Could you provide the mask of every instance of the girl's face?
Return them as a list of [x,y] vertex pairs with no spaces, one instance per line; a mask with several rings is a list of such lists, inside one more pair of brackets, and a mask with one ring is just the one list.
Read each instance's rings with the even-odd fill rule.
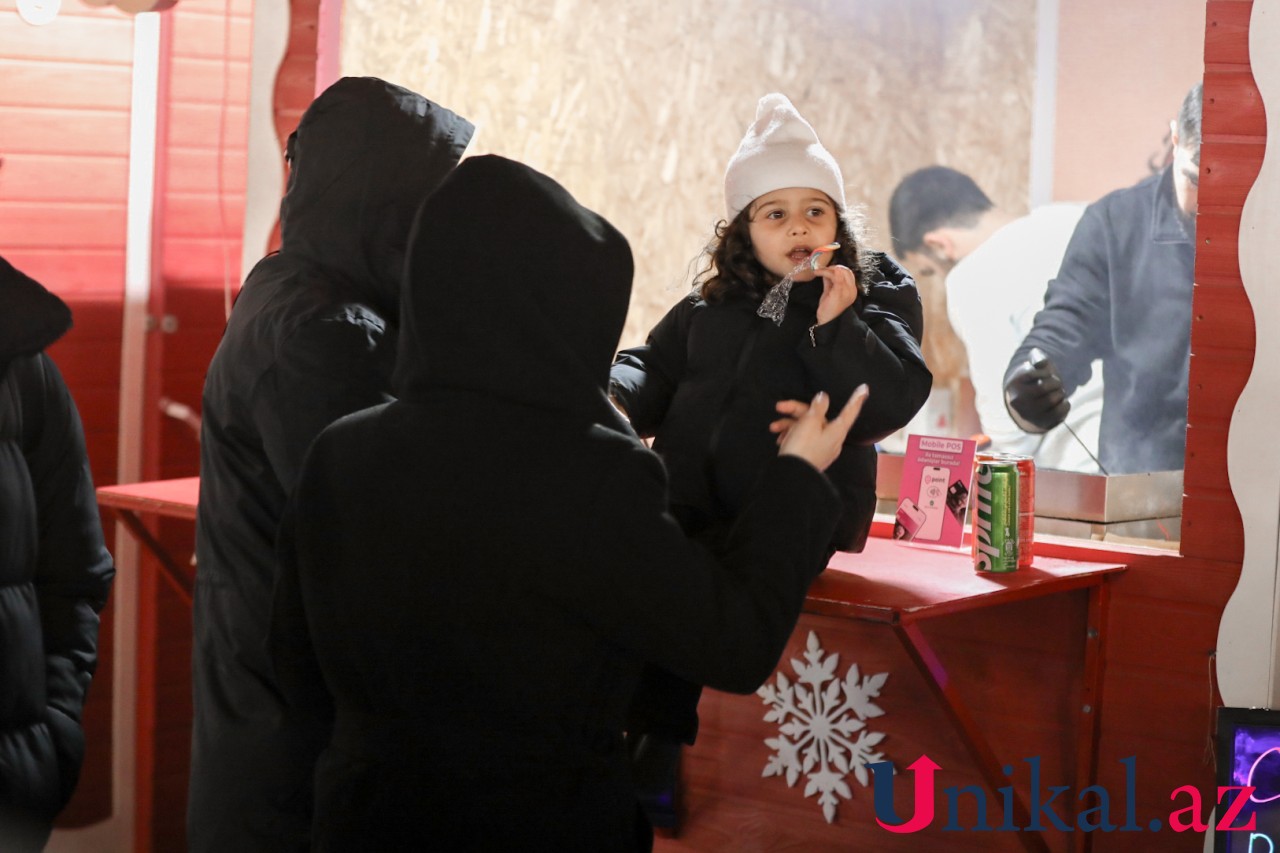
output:
[[[839,222],[836,206],[829,196],[819,190],[808,188],[787,188],[770,192],[754,200],[749,208],[749,233],[755,257],[767,270],[781,278],[789,274],[819,246],[835,241]],[[797,282],[809,281],[816,275],[808,268],[794,276]],[[825,266],[831,261],[832,253],[820,255],[818,266]]]

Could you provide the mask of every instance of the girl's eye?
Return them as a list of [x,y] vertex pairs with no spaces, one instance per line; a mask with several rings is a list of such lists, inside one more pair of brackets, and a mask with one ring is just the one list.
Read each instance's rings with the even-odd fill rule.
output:
[[776,210],[771,210],[766,213],[766,218],[775,220],[779,219],[783,216],[783,212],[780,210],[774,209]]
[[818,218],[824,216],[826,213],[826,209],[819,207],[815,207],[810,209],[808,213],[811,217]]

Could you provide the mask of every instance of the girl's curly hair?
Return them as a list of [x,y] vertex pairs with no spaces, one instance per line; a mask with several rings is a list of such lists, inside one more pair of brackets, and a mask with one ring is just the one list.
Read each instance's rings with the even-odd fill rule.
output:
[[[717,224],[714,236],[704,251],[705,264],[693,280],[692,298],[714,303],[733,295],[742,295],[757,302],[762,300],[769,289],[780,281],[779,277],[768,271],[756,258],[749,233],[751,205],[747,205],[730,223],[722,220]],[[847,207],[838,214],[837,241],[842,245],[834,254],[832,261],[849,267],[854,273],[860,292],[866,294],[877,267],[876,255],[865,248],[866,233],[865,216],[860,208]]]

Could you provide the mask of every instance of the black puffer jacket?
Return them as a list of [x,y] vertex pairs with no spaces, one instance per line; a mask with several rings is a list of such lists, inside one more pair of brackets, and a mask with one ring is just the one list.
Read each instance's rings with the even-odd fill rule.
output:
[[422,201],[459,160],[474,130],[469,122],[417,94],[375,78],[343,78],[321,94],[306,111],[289,146],[291,173],[281,210],[282,248],[250,272],[208,372],[204,389],[193,656],[194,718],[188,825],[188,844],[195,851],[279,851],[307,848],[312,763],[321,734],[286,717],[265,650],[272,590],[277,573],[274,546],[277,524],[310,442],[326,425],[344,414],[390,399],[403,260],[413,216]]
[[651,332],[645,345],[620,352],[611,372],[611,387],[640,435],[654,435],[653,449],[662,456],[670,474],[673,504],[690,529],[718,528],[735,518],[762,465],[776,453],[776,436],[768,431],[778,400],[809,400],[820,390],[831,395],[831,412],[838,412],[858,385],[866,382],[871,393],[839,459],[826,472],[844,499],[845,510],[831,546],[836,550],[861,551],[875,511],[876,453],[871,443],[904,426],[926,401],[932,381],[919,347],[923,332],[922,308],[915,283],[896,262],[881,254],[869,291],[836,319],[817,328],[810,338],[822,289],[821,279],[795,285],[781,326],[755,315],[760,302],[734,295],[714,304],[688,298],[675,305]]
[[80,719],[86,693],[97,662],[98,614],[106,602],[115,570],[105,546],[78,413],[57,368],[43,351],[71,326],[70,311],[57,297],[0,258],[0,851],[40,850],[48,836],[54,816],[66,804],[77,782],[85,746]]
[[461,164],[423,210],[445,226],[419,233],[410,260],[397,386],[400,400],[344,418],[325,431],[312,447],[281,534],[282,570],[272,634],[282,686],[303,708],[337,707],[334,738],[316,770],[317,850],[631,851],[648,849],[652,836],[636,805],[620,732],[642,661],[652,661],[691,680],[741,692],[753,691],[777,664],[840,510],[833,487],[808,462],[775,454],[720,564],[688,541],[666,510],[664,469],[612,410],[605,397],[608,367],[627,309],[633,261],[624,237],[547,177],[500,157],[474,157]]

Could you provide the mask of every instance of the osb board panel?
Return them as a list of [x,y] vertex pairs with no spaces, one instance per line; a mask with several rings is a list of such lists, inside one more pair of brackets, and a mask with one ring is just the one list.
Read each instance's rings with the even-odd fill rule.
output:
[[849,199],[866,204],[875,247],[887,248],[887,201],[896,182],[910,170],[939,161],[973,173],[996,201],[1022,212],[1027,191],[1036,4],[1030,0],[788,0],[657,0],[638,6],[571,0],[346,0],[342,18],[342,74],[372,74],[400,83],[465,115],[480,127],[470,153],[497,153],[524,161],[563,182],[580,201],[604,214],[630,238],[637,263],[635,292],[622,344],[637,344],[662,314],[689,289],[688,271],[723,214],[722,173],[764,93],[781,90],[792,98],[842,165]]

